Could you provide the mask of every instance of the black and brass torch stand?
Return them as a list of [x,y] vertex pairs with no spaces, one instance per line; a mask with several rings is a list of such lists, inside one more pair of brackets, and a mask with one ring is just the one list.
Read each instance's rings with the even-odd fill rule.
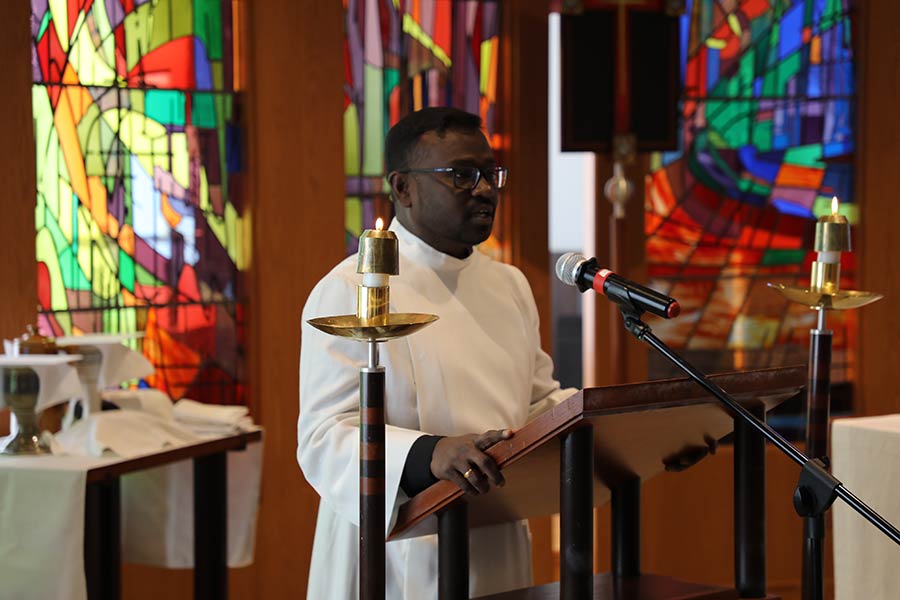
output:
[[[810,330],[810,340],[807,395],[806,455],[818,464],[823,476],[829,471],[828,446],[833,332],[826,327],[826,311],[858,308],[878,300],[882,295],[863,291],[840,290],[840,254],[851,250],[849,221],[839,213],[836,197],[832,205],[832,214],[820,218],[816,224],[814,248],[818,259],[812,263],[809,288],[768,284],[783,294],[788,300],[805,305],[817,312],[817,328]],[[795,509],[804,519],[802,600],[821,600],[824,595],[823,583],[825,522],[824,513],[830,503],[826,504],[821,500],[823,477],[808,476],[802,476],[794,498]]]
[[385,596],[385,424],[384,410],[385,390],[385,368],[379,364],[379,343],[413,333],[437,319],[434,315],[411,313],[391,313],[389,309],[390,299],[389,276],[399,274],[399,250],[396,234],[379,229],[366,230],[361,237],[357,272],[363,274],[363,283],[357,288],[357,314],[311,319],[308,324],[326,333],[368,343],[368,362],[360,371],[360,427],[359,506],[360,526],[359,565],[360,598],[364,600],[382,600]]

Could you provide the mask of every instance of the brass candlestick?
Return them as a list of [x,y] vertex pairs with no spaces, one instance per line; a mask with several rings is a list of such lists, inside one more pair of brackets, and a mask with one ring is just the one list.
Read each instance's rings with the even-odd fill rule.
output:
[[768,286],[780,292],[789,300],[819,311],[818,330],[825,330],[825,310],[845,310],[858,308],[879,300],[883,295],[870,292],[853,290],[840,290],[840,258],[842,253],[851,251],[850,224],[846,217],[840,214],[838,201],[835,196],[832,200],[832,213],[819,218],[816,224],[814,246],[817,256],[811,267],[809,288],[805,288],[769,283]]
[[308,321],[310,325],[328,334],[368,343],[368,364],[360,370],[360,542],[359,579],[360,598],[366,600],[383,599],[385,595],[385,423],[384,415],[385,369],[379,365],[378,343],[411,334],[438,319],[435,315],[412,313],[390,313],[390,300],[389,276],[399,274],[399,249],[396,234],[381,229],[381,218],[376,230],[365,230],[360,238],[357,272],[363,275],[362,284],[357,287],[357,314],[312,319]]
[[[840,214],[837,197],[832,200],[831,214],[820,217],[816,224],[814,247],[818,258],[812,263],[809,289],[770,283],[768,285],[781,292],[788,300],[802,304],[818,312],[817,327],[810,330],[810,341],[807,395],[806,454],[812,459],[827,459],[830,412],[831,362],[832,357],[833,331],[826,329],[826,310],[847,310],[861,307],[881,299],[881,294],[852,290],[840,291],[840,259],[842,253],[851,251],[850,225],[846,217]],[[823,515],[801,515],[806,517],[804,523],[803,577],[804,585],[804,597],[821,597],[820,578],[823,567],[825,522]]]

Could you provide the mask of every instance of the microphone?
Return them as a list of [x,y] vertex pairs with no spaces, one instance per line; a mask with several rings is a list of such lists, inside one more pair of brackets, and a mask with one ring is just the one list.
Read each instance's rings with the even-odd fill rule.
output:
[[564,284],[576,286],[582,293],[591,288],[620,306],[635,312],[647,312],[667,319],[678,316],[680,309],[678,301],[652,289],[637,284],[626,279],[607,269],[600,268],[595,258],[588,259],[578,253],[570,252],[560,257],[556,265],[556,275]]

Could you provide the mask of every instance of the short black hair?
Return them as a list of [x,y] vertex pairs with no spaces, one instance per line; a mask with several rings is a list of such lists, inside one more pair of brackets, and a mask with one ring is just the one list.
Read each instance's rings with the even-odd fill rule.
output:
[[469,132],[481,132],[481,118],[477,115],[452,107],[427,107],[403,117],[388,132],[385,143],[385,163],[386,173],[402,169],[407,167],[412,154],[421,136],[427,132],[433,131],[442,136],[449,130]]

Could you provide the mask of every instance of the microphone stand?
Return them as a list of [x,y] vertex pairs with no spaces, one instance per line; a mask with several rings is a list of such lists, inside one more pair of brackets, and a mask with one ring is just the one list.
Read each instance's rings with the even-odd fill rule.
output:
[[[623,317],[625,329],[639,340],[647,343],[665,357],[698,384],[722,402],[733,417],[741,420],[755,429],[801,467],[799,481],[793,497],[794,510],[806,520],[806,526],[815,528],[835,499],[839,498],[893,541],[900,546],[900,530],[859,499],[828,471],[822,459],[808,457],[768,425],[742,406],[731,396],[677,354],[651,332],[651,328],[641,320],[642,310],[625,299],[620,299],[616,303]],[[822,571],[818,570],[802,580],[803,600],[821,600],[823,595]],[[807,544],[805,548],[806,560],[814,561],[815,545]],[[824,531],[819,531],[820,541],[824,538]]]

